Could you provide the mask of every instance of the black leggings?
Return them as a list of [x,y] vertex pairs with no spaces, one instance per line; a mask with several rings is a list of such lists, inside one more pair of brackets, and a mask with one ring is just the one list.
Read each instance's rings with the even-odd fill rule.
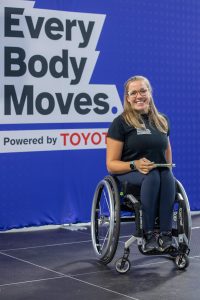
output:
[[160,222],[160,231],[171,231],[172,227],[172,219],[173,205],[175,198],[175,180],[173,174],[169,168],[158,168],[152,170],[147,174],[143,174],[137,171],[130,172],[125,174],[115,176],[121,181],[119,182],[127,182],[131,184],[141,186],[141,195],[140,193],[143,215],[143,225],[144,231],[152,231],[154,228],[156,215],[159,210]]

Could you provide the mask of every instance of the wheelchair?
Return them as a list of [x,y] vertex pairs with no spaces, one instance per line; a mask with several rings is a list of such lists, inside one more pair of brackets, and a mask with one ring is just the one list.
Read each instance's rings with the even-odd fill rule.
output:
[[[124,274],[130,269],[131,265],[130,260],[128,259],[130,252],[130,247],[133,242],[137,242],[138,250],[144,255],[169,255],[174,259],[177,269],[182,270],[188,267],[189,263],[189,245],[191,237],[191,218],[189,202],[187,195],[181,183],[176,178],[176,193],[173,210],[173,220],[172,237],[173,241],[172,246],[164,250],[159,243],[159,237],[158,240],[158,248],[147,251],[146,252],[144,247],[145,241],[144,237],[142,212],[140,200],[140,188],[131,186],[125,182],[121,185],[114,175],[107,175],[104,179],[99,182],[96,188],[93,199],[91,215],[91,234],[94,251],[101,262],[106,265],[111,262],[116,252],[118,244],[120,232],[120,222],[135,222],[135,229],[132,236],[125,242],[123,256],[116,261],[115,266],[117,273]],[[159,215],[155,221],[155,234],[159,232]]]

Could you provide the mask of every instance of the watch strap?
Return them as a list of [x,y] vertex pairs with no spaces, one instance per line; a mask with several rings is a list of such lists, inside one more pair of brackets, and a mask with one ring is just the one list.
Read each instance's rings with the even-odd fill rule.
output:
[[131,170],[136,170],[135,164],[133,159],[130,163],[130,166]]

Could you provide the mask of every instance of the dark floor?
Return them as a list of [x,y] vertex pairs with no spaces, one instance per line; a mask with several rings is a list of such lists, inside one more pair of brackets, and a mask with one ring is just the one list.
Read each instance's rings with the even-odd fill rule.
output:
[[56,229],[25,232],[9,233],[0,233],[0,300],[51,300],[70,299],[75,300],[106,299],[110,300],[114,299],[163,300],[169,299],[184,300],[200,300],[200,215],[193,216],[190,261],[190,266],[184,271],[177,270],[173,260],[166,256],[145,256],[140,254],[136,246],[132,244],[130,257],[131,265],[131,269],[126,275],[121,275],[116,272],[114,264],[117,258],[121,257],[123,252],[123,242],[128,239],[131,229],[131,224],[121,224],[121,237],[117,252],[112,263],[107,266],[101,265],[96,258],[92,247],[89,227],[83,227],[77,230],[69,230],[69,227]]

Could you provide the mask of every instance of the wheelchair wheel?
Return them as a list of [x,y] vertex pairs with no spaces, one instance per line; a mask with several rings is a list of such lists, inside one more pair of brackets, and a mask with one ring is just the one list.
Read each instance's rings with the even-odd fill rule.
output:
[[181,183],[177,180],[176,180],[178,192],[182,196],[183,200],[182,202],[183,216],[183,222],[184,232],[188,240],[188,244],[189,244],[191,237],[191,230],[192,226],[191,215],[189,201],[186,193]]
[[115,264],[116,271],[121,274],[124,274],[130,270],[131,263],[130,263],[129,259],[126,258],[126,259],[121,258],[117,260]]
[[94,194],[92,207],[91,218],[91,228],[92,242],[95,252],[99,258],[104,264],[108,264],[113,258],[115,254],[117,248],[119,236],[120,228],[120,201],[119,194],[117,186],[115,179],[111,176],[106,176],[97,186]]
[[176,256],[175,261],[176,267],[180,270],[182,270],[188,267],[189,265],[189,259],[187,255],[185,253],[184,255],[180,255]]

